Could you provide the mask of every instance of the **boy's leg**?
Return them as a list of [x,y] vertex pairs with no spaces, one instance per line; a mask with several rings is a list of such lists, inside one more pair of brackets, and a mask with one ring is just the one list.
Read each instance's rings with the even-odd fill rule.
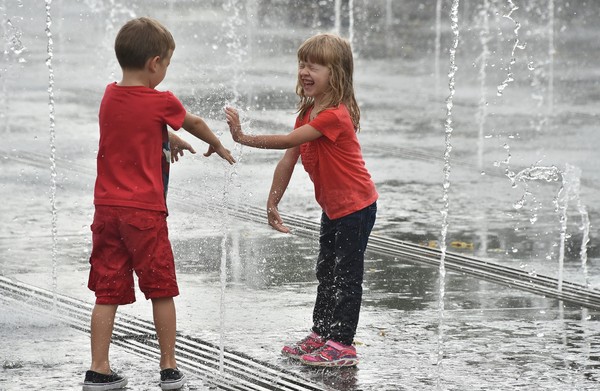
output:
[[174,301],[172,297],[166,298],[156,298],[152,299],[154,323],[161,353],[160,366],[161,369],[176,368],[175,350],[176,332],[176,311]]
[[103,374],[110,374],[111,370],[109,360],[109,350],[113,329],[115,316],[118,305],[110,305],[96,304],[92,312],[91,321],[91,349],[92,361],[90,370]]
[[141,210],[136,210],[126,217],[126,223],[122,228],[124,241],[128,249],[133,249],[132,258],[133,268],[137,275],[140,290],[144,293],[146,298],[152,300],[154,324],[161,352],[160,369],[176,368],[175,355],[176,321],[176,312],[173,298],[179,294],[175,272],[174,257],[168,235],[168,230],[165,213],[161,212]]

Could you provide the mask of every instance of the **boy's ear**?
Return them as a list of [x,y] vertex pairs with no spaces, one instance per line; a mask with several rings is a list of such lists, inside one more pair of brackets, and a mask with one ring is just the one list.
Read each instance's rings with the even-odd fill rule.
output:
[[147,66],[148,68],[151,72],[155,72],[157,68],[157,64],[159,63],[161,59],[160,56],[153,56],[155,57],[151,57],[147,62]]

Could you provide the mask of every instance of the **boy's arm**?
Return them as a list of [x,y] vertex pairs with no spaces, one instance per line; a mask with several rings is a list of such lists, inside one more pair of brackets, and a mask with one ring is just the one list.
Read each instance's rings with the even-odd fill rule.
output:
[[300,153],[300,147],[295,147],[287,150],[284,155],[278,163],[275,169],[267,203],[267,215],[269,225],[280,232],[289,233],[290,229],[284,225],[278,211],[278,205],[284,194],[288,186]]
[[208,156],[215,152],[220,156],[231,164],[235,163],[235,160],[228,149],[225,148],[217,137],[208,126],[203,119],[198,116],[188,113],[187,112],[182,126],[185,130],[201,140],[209,144],[208,151],[203,155]]
[[171,156],[171,162],[173,163],[179,160],[179,157],[184,155],[184,150],[187,150],[193,154],[197,153],[190,144],[186,141],[182,139],[173,132],[170,131],[168,132],[170,148]]

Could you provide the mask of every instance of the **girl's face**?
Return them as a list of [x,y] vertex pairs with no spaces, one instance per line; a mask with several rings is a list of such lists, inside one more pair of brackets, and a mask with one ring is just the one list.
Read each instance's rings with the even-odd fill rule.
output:
[[311,97],[317,101],[328,91],[330,87],[329,84],[330,72],[328,67],[308,61],[299,61],[298,70],[298,76],[303,89],[305,96]]

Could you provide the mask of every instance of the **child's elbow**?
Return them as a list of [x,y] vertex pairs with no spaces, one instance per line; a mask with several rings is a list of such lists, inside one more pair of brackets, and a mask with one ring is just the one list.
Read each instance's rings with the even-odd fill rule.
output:
[[185,119],[182,127],[187,131],[189,132],[193,132],[202,129],[202,128],[205,124],[205,122],[200,117],[193,115],[189,116],[191,117]]

